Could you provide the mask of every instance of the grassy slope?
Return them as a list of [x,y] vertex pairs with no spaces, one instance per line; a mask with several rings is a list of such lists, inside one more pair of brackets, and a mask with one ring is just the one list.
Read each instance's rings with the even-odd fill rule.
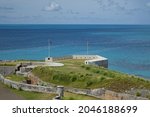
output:
[[97,98],[91,97],[89,96],[76,94],[67,92],[65,92],[64,97],[63,99],[66,100],[100,100]]
[[[121,73],[114,71],[109,70],[104,68],[101,68],[93,66],[88,66],[84,65],[84,61],[82,60],[61,60],[60,62],[64,63],[66,65],[63,67],[39,67],[33,70],[33,73],[38,76],[43,80],[47,82],[54,83],[59,85],[70,86],[68,87],[87,88],[100,88],[104,87],[104,88],[119,92],[123,92],[132,88],[136,88],[143,89],[141,88],[150,89],[150,81],[147,81],[141,78]],[[51,99],[56,96],[54,95],[56,94],[51,94],[39,93],[22,91],[18,91],[14,89],[11,89],[13,92],[24,97],[26,99]],[[92,97],[81,95],[80,95],[69,93],[66,92],[65,95],[64,99],[82,99],[86,100],[89,99],[97,99]],[[20,81],[24,80],[24,78],[19,76],[13,75],[12,75],[7,78],[16,81]]]
[[16,75],[12,74],[14,75],[10,75],[6,77],[7,79],[18,82],[21,82],[27,79],[28,78],[26,78],[22,76]]
[[65,64],[65,66],[61,67],[38,67],[33,70],[33,73],[43,80],[47,82],[53,83],[70,87],[83,88],[91,88],[89,89],[97,88],[101,88],[103,87],[107,89],[119,92],[123,92],[132,88],[137,88],[142,89],[140,88],[150,89],[150,81],[147,81],[141,78],[121,73],[114,71],[109,70],[104,68],[100,68],[95,66],[91,66],[85,65],[84,64],[83,60],[63,60],[59,62],[61,62]]

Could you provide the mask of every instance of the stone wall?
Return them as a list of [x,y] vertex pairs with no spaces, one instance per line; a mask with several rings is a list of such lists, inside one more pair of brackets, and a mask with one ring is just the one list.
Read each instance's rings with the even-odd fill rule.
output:
[[0,74],[4,75],[4,76],[15,73],[15,66],[0,66]]
[[12,88],[18,89],[19,90],[30,91],[39,92],[52,93],[56,93],[57,89],[56,87],[49,87],[43,86],[33,85],[22,83],[20,83],[6,79],[1,75],[0,76],[0,80],[3,84],[7,85]]
[[[65,91],[73,93],[86,95],[102,99],[107,100],[147,100],[147,98],[139,97],[138,97],[134,95],[122,93],[118,93],[113,91],[107,90],[103,88],[95,89],[83,89],[73,88],[65,87]],[[16,82],[6,79],[1,75],[0,76],[0,81],[5,84],[11,87],[19,90],[30,91],[38,92],[51,93],[57,93],[57,87],[50,84],[45,84],[49,86],[43,86],[33,85],[21,83]]]
[[65,91],[71,92],[73,93],[86,95],[91,96],[102,99],[107,100],[147,100],[147,98],[140,97],[136,97],[138,96],[122,93],[118,93],[113,91],[107,90],[103,88],[88,90],[89,89],[84,89],[70,88],[65,88]]

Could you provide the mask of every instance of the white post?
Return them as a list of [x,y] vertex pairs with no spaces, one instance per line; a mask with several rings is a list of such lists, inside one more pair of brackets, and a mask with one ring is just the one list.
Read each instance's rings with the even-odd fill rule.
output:
[[63,96],[64,98],[64,86],[57,86],[57,93],[60,98],[61,100]]

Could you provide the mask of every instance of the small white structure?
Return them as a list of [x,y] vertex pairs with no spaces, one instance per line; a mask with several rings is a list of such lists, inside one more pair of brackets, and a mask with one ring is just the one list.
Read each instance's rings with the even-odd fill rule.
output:
[[64,66],[64,64],[60,63],[53,62],[53,58],[51,57],[46,57],[45,60],[44,66],[50,66],[55,67]]
[[108,62],[107,58],[101,57],[100,58],[89,60],[85,60],[85,64],[92,65],[102,66],[103,67],[108,68]]
[[46,57],[45,60],[45,62],[53,62],[53,58],[51,57]]
[[47,62],[46,61],[45,66],[58,67],[64,66],[65,65],[61,63],[51,62]]
[[90,65],[102,66],[103,67],[108,68],[108,59],[104,57],[97,55],[73,55],[73,59],[85,59],[85,64]]

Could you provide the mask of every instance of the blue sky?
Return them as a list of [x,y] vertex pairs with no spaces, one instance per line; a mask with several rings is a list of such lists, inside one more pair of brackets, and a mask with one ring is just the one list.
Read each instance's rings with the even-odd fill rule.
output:
[[0,0],[0,24],[150,24],[150,0]]

